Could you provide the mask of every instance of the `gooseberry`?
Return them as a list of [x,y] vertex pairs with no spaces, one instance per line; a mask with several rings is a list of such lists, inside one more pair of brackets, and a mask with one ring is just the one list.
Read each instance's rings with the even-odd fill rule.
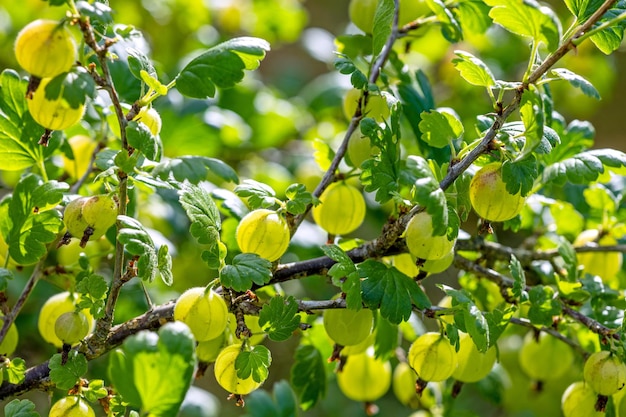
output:
[[555,337],[543,332],[537,338],[534,332],[530,331],[524,338],[519,354],[519,360],[521,369],[532,379],[536,381],[544,381],[558,378],[565,374],[570,368],[574,359],[574,355],[572,349],[566,344]]
[[418,403],[418,396],[415,389],[415,386],[418,376],[408,363],[404,362],[399,362],[396,366],[393,373],[392,386],[394,394],[400,403],[407,406],[416,407]]
[[312,209],[313,218],[318,225],[327,232],[332,235],[344,235],[352,232],[360,226],[365,218],[366,206],[364,198],[361,192],[355,187],[342,181],[333,183],[320,195],[320,203]]
[[17,35],[14,47],[17,61],[22,68],[31,74],[40,78],[51,78],[70,70],[76,59],[76,46],[71,34],[63,23],[51,20],[39,19],[26,25]]
[[457,353],[458,357],[458,366],[452,375],[453,378],[459,381],[467,383],[477,382],[487,376],[495,363],[497,353],[495,347],[491,347],[484,353],[479,351],[472,339],[467,333],[462,333],[459,340],[460,346]]
[[356,168],[360,167],[364,161],[370,159],[374,156],[380,154],[380,150],[377,146],[372,146],[370,138],[364,135],[357,129],[352,134],[349,139],[347,151],[347,160],[350,165]]
[[197,341],[201,342],[216,338],[226,330],[228,315],[228,308],[223,298],[213,290],[202,287],[193,287],[183,292],[176,302],[174,309],[174,320],[181,321],[189,327]]
[[[362,114],[366,117],[374,118],[379,123],[384,121],[391,114],[385,98],[380,95],[372,94],[368,94],[367,104],[363,110],[362,108]],[[354,88],[347,91],[343,101],[343,109],[345,117],[349,120],[354,116],[363,90],[355,89]]]
[[32,117],[38,124],[49,130],[63,130],[68,128],[79,122],[83,116],[85,107],[82,103],[76,107],[72,107],[68,101],[63,96],[64,87],[61,87],[57,96],[52,98],[46,97],[46,87],[50,81],[50,77],[41,80],[39,85],[30,98],[27,98],[27,106]]
[[[18,331],[15,323],[11,323],[7,332],[3,340],[0,344],[0,354],[5,356],[9,356],[14,353],[18,343],[19,337]],[[0,318],[0,327],[3,325],[4,318]],[[0,314],[0,317],[4,316]]]
[[72,345],[79,342],[89,334],[90,326],[87,316],[82,311],[72,311],[61,314],[57,319],[55,323],[54,330],[57,337],[65,344]]
[[626,366],[618,356],[609,351],[598,351],[590,355],[586,361],[583,370],[583,376],[586,383],[598,394],[605,396],[612,395],[623,388],[626,383]]
[[606,414],[595,410],[595,404],[597,399],[597,395],[589,385],[582,381],[577,381],[568,386],[563,393],[561,400],[561,406],[564,417],[601,417]]
[[63,165],[66,171],[73,180],[76,180],[82,177],[87,171],[92,161],[92,156],[97,146],[97,142],[87,135],[79,134],[80,135],[75,135],[68,139],[68,144],[70,145],[74,159],[70,159],[63,155]]
[[435,382],[442,381],[450,377],[458,367],[458,355],[453,346],[440,333],[434,332],[428,332],[417,338],[410,347],[408,355],[408,363],[417,373],[421,380]]
[[443,258],[451,252],[457,239],[449,240],[446,235],[438,236],[433,236],[432,216],[424,210],[413,216],[407,225],[405,233],[405,238],[406,244],[411,254],[417,258],[427,260],[435,260]]
[[[247,327],[251,334],[247,340],[249,344],[254,345],[261,343],[265,338],[266,334],[260,326],[259,323],[259,315],[244,315],[244,321]],[[228,318],[229,328],[232,334],[236,336],[237,326],[237,321],[236,317],[233,313],[229,313]]]
[[219,385],[227,391],[233,394],[245,395],[257,389],[264,382],[255,382],[252,376],[242,379],[237,376],[237,371],[235,367],[235,362],[239,354],[242,350],[242,345],[235,345],[226,346],[220,353],[215,361],[214,370],[215,377]]
[[[42,306],[39,314],[38,323],[38,330],[42,337],[45,341],[54,345],[59,348],[63,347],[63,343],[57,336],[55,330],[55,325],[58,318],[63,314],[68,312],[72,312],[76,310],[75,299],[68,291],[51,296]],[[87,318],[90,330],[93,326],[94,320],[88,309],[85,309],[81,311]]]
[[152,107],[142,107],[138,113],[133,119],[146,125],[154,137],[160,133],[162,125],[162,121],[160,116],[158,112]]
[[266,209],[257,209],[247,214],[240,222],[236,230],[236,239],[241,252],[254,253],[272,262],[278,260],[286,251],[289,245],[290,237],[289,228],[286,221],[282,215],[274,211]]
[[494,222],[501,222],[511,219],[520,213],[525,203],[525,197],[522,197],[521,193],[512,194],[507,191],[505,183],[502,178],[502,164],[499,162],[493,162],[483,167],[475,174],[470,183],[470,200],[473,208],[480,217],[486,220]]
[[349,309],[328,309],[324,311],[323,320],[324,329],[330,338],[336,343],[343,346],[357,345],[366,339],[372,331],[373,321],[373,314],[371,310],[363,308],[359,310]]
[[225,334],[223,333],[213,339],[210,339],[205,341],[199,342],[196,347],[196,354],[199,360],[207,363],[214,362],[224,346],[225,342]]
[[374,357],[369,351],[355,355],[348,356],[344,366],[341,371],[337,373],[337,382],[340,389],[344,394],[348,398],[355,401],[372,402],[382,397],[390,388],[392,376],[392,372],[390,363]]
[[454,258],[454,251],[451,251],[443,257],[439,259],[431,260],[426,260],[423,264],[419,269],[430,274],[435,274],[440,273],[445,271],[452,265]]
[[89,239],[94,240],[103,236],[108,229],[115,224],[117,218],[118,208],[117,202],[111,195],[95,195],[88,197],[80,197],[73,200],[66,206],[63,219],[68,232],[75,237],[81,238],[81,246],[84,247]]
[[49,417],[95,417],[95,413],[91,406],[81,396],[71,395],[63,398],[54,403],[49,412]]
[[[617,274],[621,269],[623,258],[622,252],[582,252],[577,254],[578,264],[582,266],[585,273],[598,276],[606,283],[612,282]],[[614,237],[608,234],[600,237],[600,231],[596,229],[589,229],[582,232],[575,240],[573,244],[576,247],[596,242],[601,246],[612,246],[618,243]]]

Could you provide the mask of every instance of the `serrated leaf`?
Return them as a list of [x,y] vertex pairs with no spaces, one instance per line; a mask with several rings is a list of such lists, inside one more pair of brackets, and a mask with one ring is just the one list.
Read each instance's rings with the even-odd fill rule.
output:
[[232,264],[224,266],[220,272],[220,280],[222,285],[228,288],[232,288],[236,291],[246,291],[252,288],[253,284],[261,286],[268,283],[272,276],[271,268],[272,264],[266,259],[260,257],[256,254],[248,253],[243,253],[235,256],[232,261]]
[[361,281],[356,267],[353,262],[341,248],[336,245],[326,245],[321,248],[327,256],[337,262],[329,269],[328,274],[332,279],[334,285],[340,288],[346,295],[346,305],[348,309],[359,310],[362,308],[361,292]]
[[381,52],[391,33],[392,21],[394,17],[394,0],[380,0],[375,11],[372,33],[373,43],[372,49],[374,55],[378,55]]
[[236,194],[229,190],[223,189],[215,189],[211,191],[211,196],[216,203],[220,211],[228,217],[232,217],[236,220],[241,220],[249,211],[245,204]]
[[450,230],[453,225],[453,218],[449,216],[450,212],[445,195],[428,163],[423,157],[414,156],[410,155],[407,160],[407,167],[417,179],[411,192],[413,201],[421,206],[426,208],[426,210],[433,218],[433,235],[436,236],[448,235],[449,238],[454,238],[458,231],[458,226],[455,230]]
[[528,294],[526,291],[526,280],[525,273],[521,264],[519,260],[514,256],[516,255],[512,255],[509,264],[509,269],[514,282],[512,289],[513,296],[521,302],[528,301]]
[[121,226],[117,237],[119,242],[124,244],[125,250],[131,254],[137,257],[136,268],[137,266],[137,276],[142,279],[152,282],[157,275],[158,271],[158,260],[157,251],[154,242],[148,232],[138,220],[128,216],[118,216],[118,221]]
[[[76,1],[76,8],[80,11],[80,15],[89,17],[90,24],[106,25],[113,22],[112,14],[112,10],[109,6],[105,4],[100,2],[96,2],[92,4],[86,1]],[[64,4],[67,0],[62,0]]]
[[490,347],[495,345],[498,340],[505,330],[516,311],[516,309],[512,308],[508,308],[502,312],[500,309],[495,309],[491,311],[484,313],[486,319],[489,327],[490,333],[489,332],[490,340]]
[[93,317],[97,319],[102,317],[104,313],[105,302],[108,289],[108,285],[103,277],[95,274],[91,274],[77,282],[76,291],[81,294],[80,300],[78,303],[78,307],[89,310]]
[[172,261],[171,255],[169,253],[169,245],[161,245],[159,249],[157,254],[158,262],[157,267],[160,275],[164,283],[169,286],[173,284]]
[[550,326],[553,322],[553,317],[561,314],[561,308],[559,302],[554,296],[554,291],[550,286],[537,285],[529,290],[529,295],[530,307],[528,313],[528,317],[533,324],[538,325]]
[[264,390],[256,390],[246,397],[246,408],[248,412],[244,417],[296,417],[297,413],[297,407],[295,395],[288,383],[282,379],[273,385],[273,396]]
[[11,360],[9,364],[4,366],[4,378],[5,382],[12,384],[19,384],[24,381],[27,368],[26,367],[26,363],[23,359],[19,358],[15,358]]
[[565,0],[565,4],[573,15],[578,18],[578,23],[583,24],[602,4],[604,0]]
[[493,7],[488,15],[493,19],[494,23],[499,24],[507,30],[518,35],[531,38],[536,42],[541,42],[545,43],[549,50],[553,51],[558,47],[561,35],[560,30],[546,10],[534,0],[487,0],[485,3]]
[[270,350],[264,346],[260,345],[256,345],[249,351],[245,351],[240,352],[235,361],[235,366],[238,378],[245,379],[252,377],[255,382],[260,383],[266,380],[269,373],[269,366],[271,365],[272,359]]
[[493,74],[487,65],[483,61],[466,51],[457,50],[453,52],[459,57],[452,60],[452,62],[463,78],[470,84],[489,88],[496,85],[496,80]]
[[375,192],[375,200],[382,204],[390,200],[400,187],[400,164],[397,164],[395,160],[391,160],[386,152],[382,152],[379,160],[373,159],[369,159],[362,163],[362,167],[361,181],[366,192]]
[[543,170],[542,183],[554,182],[558,185],[562,185],[568,182],[575,184],[586,184],[596,180],[600,174],[604,172],[606,166],[614,168],[618,168],[626,166],[626,154],[614,149],[597,149],[583,152],[572,157],[548,166]]
[[276,204],[276,192],[268,185],[251,179],[247,179],[237,186],[235,187],[234,191],[238,196],[248,199],[248,204],[252,210],[263,207],[265,208],[270,207]]
[[544,110],[543,101],[540,95],[535,88],[530,88],[522,94],[520,105],[520,116],[524,125],[524,131],[525,139],[523,148],[521,153],[522,157],[529,154],[534,151],[541,141],[544,135]]
[[68,390],[75,386],[81,377],[87,373],[88,369],[88,365],[87,360],[84,355],[74,350],[70,350],[68,354],[66,363],[62,365],[62,354],[57,354],[53,355],[49,362],[50,376],[51,381],[55,384],[57,388],[64,390]]
[[303,184],[292,184],[285,190],[285,195],[288,199],[286,206],[288,212],[295,215],[302,214],[306,211],[306,207],[311,204],[316,200],[310,192],[306,188]]
[[217,88],[229,88],[234,86],[244,78],[244,70],[255,70],[270,48],[269,43],[263,39],[250,37],[240,37],[218,44],[194,59],[185,66],[176,79],[176,88],[185,96],[201,99],[214,96]]
[[452,43],[454,43],[462,39],[463,36],[460,24],[459,23],[453,14],[446,6],[442,0],[426,0],[426,2],[437,18],[438,22],[441,26],[441,32],[445,39]]
[[502,178],[506,184],[506,188],[509,193],[514,194],[521,192],[522,196],[526,196],[533,188],[535,179],[538,177],[537,162],[534,156],[532,154],[521,161],[506,161],[502,166]]
[[361,284],[363,301],[369,308],[380,309],[380,315],[394,324],[398,324],[409,319],[414,304],[417,308],[423,309],[431,306],[430,301],[416,282],[396,269],[374,260],[369,259],[358,265],[359,273],[364,279]]
[[312,408],[319,400],[325,396],[327,383],[323,356],[313,345],[300,345],[296,350],[293,364],[291,368],[291,382],[300,400],[300,407],[305,411]]
[[[619,48],[623,39],[624,31],[626,28],[626,23],[623,19],[615,23],[615,22],[603,30],[591,36],[591,40],[601,52],[608,55]],[[603,24],[617,19],[626,12],[626,2],[620,1],[614,3],[614,7],[607,11],[597,23],[594,27],[596,27]]]
[[163,146],[159,137],[153,135],[147,125],[141,122],[133,121],[129,121],[126,127],[126,134],[129,145],[138,150],[149,160],[157,162],[160,161],[163,150]]
[[5,417],[40,417],[39,413],[35,411],[35,405],[32,401],[28,400],[24,400],[14,399],[5,405],[4,409],[4,413]]
[[585,78],[567,69],[563,68],[556,68],[551,70],[551,73],[562,79],[567,81],[573,86],[580,89],[587,96],[595,98],[599,100],[601,99],[600,95],[596,88]]
[[102,379],[91,379],[87,388],[80,391],[87,401],[95,403],[100,399],[107,397],[110,394]]
[[172,176],[179,182],[186,180],[193,184],[197,184],[201,181],[207,179],[208,174],[213,174],[225,181],[229,182],[238,183],[239,179],[237,174],[229,165],[218,159],[201,156],[182,156],[177,158],[167,159],[163,159],[153,170],[153,175],[164,180]]
[[59,210],[49,208],[61,202],[63,192],[69,188],[67,184],[54,181],[44,182],[37,175],[29,174],[20,179],[16,186],[9,204],[8,211],[11,223],[11,228],[8,241],[10,255],[18,264],[27,265],[35,263],[47,253],[47,244],[53,241],[62,229],[63,225]]
[[300,317],[298,314],[298,303],[294,297],[290,296],[286,298],[278,295],[272,298],[269,303],[262,308],[259,315],[259,324],[268,335],[271,340],[279,342],[289,339],[295,330],[298,329],[300,322]]
[[206,245],[210,248],[203,252],[202,257],[208,264],[210,268],[216,269],[220,268],[223,260],[219,247],[220,238],[221,220],[218,208],[208,192],[196,185],[184,183],[179,194],[179,200],[191,222],[190,228],[190,232],[200,244]]
[[469,334],[480,352],[484,352],[495,343],[491,339],[489,324],[486,318],[482,312],[476,305],[468,293],[464,290],[456,290],[446,286],[442,286],[444,290],[452,299],[452,306],[457,308],[455,312],[455,322],[459,327],[459,329]]
[[438,148],[442,148],[448,145],[453,141],[461,137],[464,131],[463,126],[459,120],[450,112],[434,110],[429,112],[423,113],[420,116],[422,120],[419,124],[419,128],[422,133],[422,140],[431,146]]

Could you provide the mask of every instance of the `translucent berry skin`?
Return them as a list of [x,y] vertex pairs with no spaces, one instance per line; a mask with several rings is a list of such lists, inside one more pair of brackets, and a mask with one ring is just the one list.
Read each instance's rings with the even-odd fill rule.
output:
[[512,219],[520,213],[525,203],[525,197],[522,197],[520,191],[516,194],[510,194],[506,189],[506,185],[502,178],[502,164],[498,162],[494,162],[484,166],[475,174],[470,183],[470,199],[472,206],[477,214],[483,219],[494,222],[500,222]]
[[361,192],[355,187],[344,182],[337,182],[332,184],[324,191],[320,197],[320,203],[312,209],[313,218],[318,225],[328,233],[334,235],[345,235],[350,233],[357,229],[362,223],[365,217],[366,210],[366,206],[364,198]]
[[451,252],[455,244],[456,240],[449,241],[446,235],[438,236],[433,236],[432,216],[426,212],[422,211],[411,218],[406,228],[405,235],[405,240],[410,253],[416,258],[428,260],[437,260],[445,257]]
[[346,397],[355,401],[368,402],[372,402],[377,400],[383,396],[389,389],[391,385],[392,373],[390,362],[374,358],[373,354],[367,352],[349,356],[341,371],[337,373],[337,382],[340,389]]
[[564,417],[600,417],[605,416],[605,412],[599,412],[595,410],[595,406],[597,399],[597,395],[590,386],[590,385],[582,381],[577,381],[568,386],[563,393],[561,400],[561,406]]
[[220,353],[215,361],[214,370],[215,377],[220,386],[230,393],[241,395],[246,395],[260,387],[263,382],[255,382],[251,376],[245,379],[238,378],[235,366],[235,362],[241,350],[241,345],[231,345],[224,348]]
[[137,115],[133,120],[144,123],[149,129],[153,136],[157,136],[160,132],[162,125],[162,121],[160,116],[158,112],[154,108],[150,107],[142,107]]
[[41,82],[33,94],[31,98],[27,98],[27,106],[32,117],[38,124],[49,130],[64,130],[76,124],[82,119],[85,107],[83,103],[74,109],[62,96],[62,89],[58,97],[50,99],[46,97],[45,89],[51,78],[44,78]]
[[416,407],[418,402],[418,398],[415,387],[418,376],[408,363],[404,362],[399,362],[396,366],[393,373],[392,386],[394,394],[400,403],[407,406]]
[[81,312],[74,311],[70,312],[67,312],[58,317],[55,323],[55,335],[65,344],[72,345],[79,342],[89,334],[90,326],[87,316]]
[[362,309],[358,311],[350,309],[329,309],[324,312],[323,322],[325,330],[329,337],[336,343],[345,346],[357,345],[366,339],[371,334],[373,323],[373,314],[371,310],[367,309]]
[[608,351],[599,351],[594,353],[587,358],[583,370],[583,376],[586,383],[598,394],[606,396],[612,395],[623,388],[626,383],[626,364],[617,356]]
[[278,260],[286,251],[289,245],[290,235],[288,226],[284,217],[274,211],[266,209],[257,209],[247,214],[241,221],[236,230],[236,240],[241,251],[245,253],[254,253],[272,262]]
[[105,195],[96,195],[88,197],[80,197],[71,201],[66,207],[63,220],[68,232],[73,236],[81,239],[88,228],[91,228],[90,240],[94,240],[99,238],[104,235],[109,228],[115,224],[118,212],[118,206],[116,201],[111,196]]
[[223,333],[226,328],[228,319],[228,308],[223,298],[218,294],[212,290],[207,290],[203,287],[194,287],[182,293],[176,302],[174,310],[174,319],[183,322],[189,327],[197,341],[201,342],[210,340],[218,337]]
[[87,401],[78,396],[70,395],[59,400],[52,406],[49,413],[49,417],[95,417],[95,413],[91,406],[87,402]]
[[[615,282],[617,273],[621,270],[624,255],[620,252],[579,252],[577,255],[578,264],[583,267],[583,273],[600,276],[604,283],[610,284]],[[596,229],[589,229],[582,232],[575,240],[573,244],[575,247],[582,246],[595,242],[600,246],[610,246],[615,245],[619,242],[612,236],[608,235],[600,237],[600,232]]]
[[[9,327],[9,329],[4,339],[0,345],[0,355],[10,356],[14,353],[18,343],[19,337],[18,331],[14,322]],[[3,323],[5,319],[0,319],[0,327]],[[2,317],[1,313],[0,317]],[[1,379],[0,382],[1,385]]]
[[434,382],[443,381],[450,377],[457,368],[458,364],[458,357],[454,347],[440,333],[434,332],[430,332],[424,334],[416,339],[409,349],[408,358],[409,365],[415,370],[420,378],[425,381]]
[[484,353],[480,352],[467,332],[460,335],[460,347],[457,353],[459,365],[452,375],[453,378],[464,383],[470,383],[480,381],[488,375],[495,363],[497,354],[495,347],[491,347]]
[[[55,330],[55,323],[60,316],[65,313],[75,311],[75,304],[69,292],[64,292],[51,296],[42,306],[39,314],[38,323],[38,329],[40,334],[45,341],[59,348],[63,347],[63,343],[57,336]],[[93,326],[94,320],[88,310],[82,310],[88,320],[90,330]]]
[[574,359],[574,353],[570,347],[560,340],[546,333],[541,332],[537,341],[534,332],[530,332],[525,335],[522,347],[519,352],[520,368],[532,379],[538,381],[543,381],[552,380],[560,377],[566,373],[570,368]]
[[76,47],[73,37],[67,28],[58,21],[39,19],[28,24],[18,33],[14,47],[17,61],[22,68],[31,74],[40,78],[51,78],[70,70],[76,59]]

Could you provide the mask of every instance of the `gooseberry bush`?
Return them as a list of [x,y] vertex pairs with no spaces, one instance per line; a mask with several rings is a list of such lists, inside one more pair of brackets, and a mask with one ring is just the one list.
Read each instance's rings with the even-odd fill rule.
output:
[[[340,415],[491,416],[622,415],[626,369],[625,230],[626,153],[594,146],[595,130],[590,122],[572,118],[573,105],[610,95],[611,54],[619,54],[626,22],[624,0],[571,0],[541,4],[533,0],[352,0],[341,6],[352,21],[330,37],[306,27],[308,5],[292,0],[169,3],[43,0],[11,36],[11,65],[0,73],[0,313],[0,393],[6,417],[197,416],[246,415],[251,416]],[[274,53],[299,39],[329,67],[303,88],[273,85],[265,71],[292,61]],[[0,6],[0,14],[18,22],[24,16],[17,3]],[[180,35],[171,40],[152,26],[167,20]],[[44,402],[33,394],[47,392]]]

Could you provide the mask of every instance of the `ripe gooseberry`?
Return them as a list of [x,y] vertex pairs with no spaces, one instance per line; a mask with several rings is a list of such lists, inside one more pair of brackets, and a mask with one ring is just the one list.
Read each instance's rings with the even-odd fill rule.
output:
[[[582,266],[585,273],[601,277],[602,281],[606,283],[610,283],[614,281],[615,277],[622,267],[623,255],[621,252],[583,252],[577,254],[578,264]],[[612,246],[618,243],[614,237],[608,234],[600,237],[600,231],[596,229],[588,229],[578,235],[573,244],[576,247],[582,246],[596,242],[601,246]]]
[[583,370],[583,376],[586,383],[598,394],[605,396],[609,396],[614,394],[626,385],[626,366],[618,356],[609,351],[598,351],[590,355],[586,361]]
[[87,171],[91,163],[92,156],[97,146],[97,142],[90,137],[89,136],[80,134],[81,135],[75,135],[68,139],[68,143],[72,151],[74,159],[70,159],[63,155],[63,165],[65,170],[74,181],[82,177]]
[[472,339],[467,333],[462,333],[460,337],[460,346],[457,353],[458,357],[458,366],[452,375],[453,378],[461,382],[470,383],[479,381],[487,376],[495,364],[497,352],[493,346],[483,353],[479,351]]
[[[265,338],[266,334],[263,330],[259,325],[259,315],[244,315],[244,321],[247,327],[251,334],[247,340],[249,344],[254,345],[261,343]],[[236,316],[232,313],[228,313],[228,319],[229,327],[231,334],[236,336],[237,326],[237,321]]]
[[569,370],[574,360],[574,355],[572,349],[565,343],[553,336],[543,332],[539,334],[538,339],[532,330],[524,338],[519,354],[519,362],[521,368],[527,376],[536,381],[545,381],[559,378]]
[[76,59],[76,46],[72,35],[63,23],[51,20],[38,19],[25,26],[17,35],[14,47],[17,61],[22,68],[34,76],[41,78],[51,78],[70,70]]
[[160,116],[158,112],[152,107],[142,107],[138,113],[133,119],[146,125],[154,137],[160,133],[162,125],[162,121]]
[[454,258],[454,251],[450,251],[450,252],[440,259],[430,260],[425,261],[419,269],[430,274],[435,274],[440,273],[445,271],[452,265]]
[[174,309],[174,320],[181,321],[189,327],[197,341],[201,342],[213,339],[221,335],[226,330],[228,315],[228,308],[223,298],[213,290],[202,287],[193,287],[183,292],[176,302]]
[[80,197],[73,200],[66,206],[63,219],[68,232],[73,236],[81,239],[81,247],[86,246],[87,241],[97,239],[104,235],[109,228],[115,224],[117,218],[118,208],[117,202],[111,195],[95,195],[88,197]]
[[340,389],[344,394],[348,398],[355,401],[372,402],[382,397],[389,389],[391,385],[392,372],[390,363],[374,357],[372,353],[368,352],[364,352],[359,354],[348,356],[346,361],[341,371],[337,373],[337,382]]
[[[42,306],[39,314],[38,323],[38,329],[40,334],[45,341],[59,348],[63,347],[63,343],[57,336],[55,330],[55,325],[58,318],[63,314],[68,312],[72,312],[76,310],[75,299],[68,291],[51,296]],[[90,329],[93,328],[94,320],[88,309],[85,309],[81,312],[87,317]]]
[[52,405],[48,417],[95,417],[95,413],[91,406],[81,396],[71,395],[60,399]]
[[407,225],[405,233],[405,238],[406,244],[411,254],[417,258],[427,260],[435,260],[443,258],[451,252],[457,239],[449,240],[446,235],[438,236],[433,236],[432,216],[424,210],[413,216]]
[[32,117],[38,124],[49,130],[63,130],[68,128],[79,122],[83,116],[85,107],[83,103],[73,108],[68,101],[63,96],[64,86],[60,88],[57,96],[52,98],[46,97],[46,87],[51,79],[47,78],[41,80],[39,85],[32,95],[32,97],[27,97],[27,106]]
[[[19,335],[15,323],[12,323],[9,328],[3,340],[0,344],[0,354],[5,356],[9,356],[14,353],[18,343]],[[2,326],[5,318],[0,318],[0,326]],[[1,313],[0,317],[4,317]]]
[[224,346],[225,342],[225,334],[223,333],[216,337],[216,338],[204,341],[198,343],[196,347],[196,354],[199,360],[207,363],[214,362]]
[[458,355],[453,346],[439,332],[428,332],[417,338],[410,347],[408,355],[408,363],[417,373],[421,380],[435,382],[442,381],[450,377],[458,367]]
[[[391,114],[385,98],[380,95],[368,94],[367,104],[364,109],[362,107],[362,114],[366,117],[374,118],[379,123],[384,121]],[[353,88],[347,91],[343,101],[343,111],[345,116],[349,121],[354,116],[363,90]]]
[[356,345],[364,341],[369,336],[372,331],[373,321],[373,314],[371,310],[363,308],[359,310],[346,309],[328,309],[324,311],[323,320],[324,329],[330,338],[336,343],[343,346],[347,346]]
[[347,162],[352,166],[356,168],[360,167],[364,161],[370,159],[374,156],[380,154],[380,150],[377,146],[372,146],[370,137],[364,136],[358,129],[354,131],[349,139],[347,151]]
[[525,197],[522,197],[521,193],[512,194],[507,191],[505,183],[502,178],[502,164],[499,162],[493,162],[483,167],[475,174],[470,183],[470,197],[471,205],[479,216],[486,220],[494,222],[500,222],[512,219],[520,213],[525,203]]
[[415,390],[415,386],[418,376],[408,363],[404,362],[399,362],[394,369],[392,381],[392,386],[394,394],[400,403],[413,408],[417,407],[419,398]]
[[364,198],[361,192],[355,187],[343,181],[333,183],[324,190],[320,197],[320,203],[312,209],[313,218],[318,225],[328,233],[332,235],[343,235],[351,233],[361,225],[365,217],[366,210],[366,206]]
[[88,335],[90,330],[90,325],[87,317],[82,311],[72,311],[61,314],[57,319],[55,323],[54,330],[57,337],[65,344],[72,345],[78,343]]
[[289,245],[290,239],[290,235],[289,228],[285,219],[282,215],[274,211],[266,209],[257,209],[249,213],[243,217],[236,230],[236,240],[241,251],[247,253],[254,253],[272,262],[278,260],[286,251]]
[[569,385],[565,390],[561,399],[561,406],[564,417],[601,417],[605,415],[605,413],[596,411],[595,406],[597,395],[589,385],[582,381],[578,381]]
[[263,382],[255,382],[252,376],[242,379],[237,376],[237,371],[235,367],[235,362],[239,354],[242,350],[242,345],[235,344],[225,347],[220,353],[215,361],[214,372],[216,380],[220,386],[230,393],[240,395],[246,395],[260,387]]

